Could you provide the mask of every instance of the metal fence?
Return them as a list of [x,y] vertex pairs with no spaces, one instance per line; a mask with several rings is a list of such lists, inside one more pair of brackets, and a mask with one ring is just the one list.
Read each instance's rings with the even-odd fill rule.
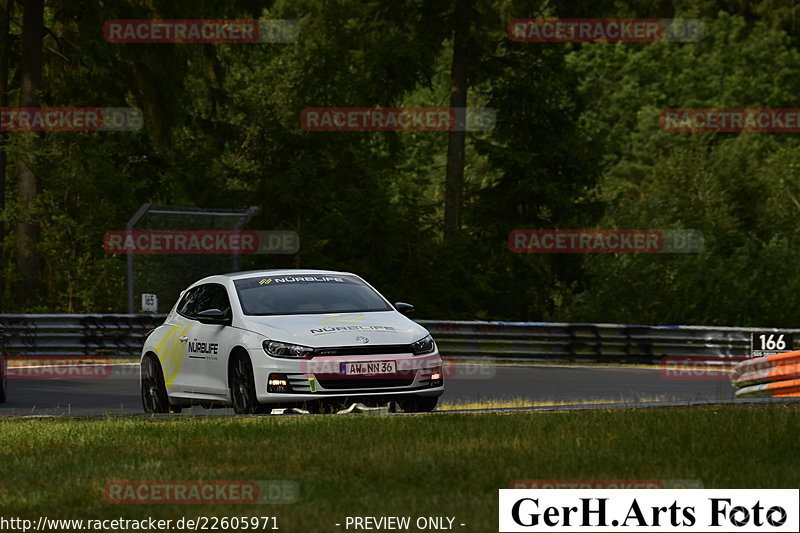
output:
[[[664,358],[689,358],[701,361],[719,361],[744,358],[749,354],[751,333],[768,331],[793,334],[795,341],[800,340],[800,329],[778,329],[688,326],[658,326],[598,324],[439,321],[420,319],[419,323],[431,331],[443,355],[463,357],[485,357],[506,360],[584,361],[655,363]],[[139,355],[146,332],[162,323],[165,315],[134,315],[120,314],[98,315],[28,314],[24,315],[0,315],[0,336],[4,355],[81,355],[114,357]]]

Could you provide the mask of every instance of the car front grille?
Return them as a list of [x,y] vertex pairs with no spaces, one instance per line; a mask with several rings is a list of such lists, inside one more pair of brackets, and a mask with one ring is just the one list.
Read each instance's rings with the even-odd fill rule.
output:
[[[385,389],[400,387],[408,387],[414,383],[414,373],[407,373],[376,377],[356,377],[348,378],[330,374],[323,374],[315,375],[314,379],[317,384],[328,391],[337,390],[362,390]],[[312,393],[311,386],[308,375],[304,374],[288,374],[291,391],[295,393]],[[421,375],[418,385],[427,386],[430,381],[429,376]]]
[[379,388],[402,387],[411,385],[414,380],[414,376],[409,377],[390,377],[368,378],[317,378],[318,383],[326,389],[366,389]]
[[374,345],[370,346],[354,346],[332,347],[318,348],[314,349],[312,356],[335,356],[358,355],[365,355],[412,354],[412,349],[410,345]]

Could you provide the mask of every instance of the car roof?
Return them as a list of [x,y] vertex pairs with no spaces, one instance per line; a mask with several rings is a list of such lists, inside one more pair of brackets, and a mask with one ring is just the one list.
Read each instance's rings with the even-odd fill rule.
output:
[[219,282],[223,279],[234,280],[262,276],[285,276],[308,275],[355,275],[348,272],[326,270],[306,269],[263,269],[261,270],[254,270],[220,274],[206,277],[192,284],[193,285],[215,281]]

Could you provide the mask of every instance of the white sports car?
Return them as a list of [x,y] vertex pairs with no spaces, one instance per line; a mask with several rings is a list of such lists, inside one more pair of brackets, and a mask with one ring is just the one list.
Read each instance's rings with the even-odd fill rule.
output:
[[209,407],[232,406],[237,413],[251,413],[275,407],[303,406],[313,412],[332,412],[354,401],[376,406],[393,401],[406,412],[431,412],[444,390],[441,360],[436,344],[427,330],[405,316],[414,309],[409,303],[391,304],[360,277],[350,273],[314,270],[266,270],[211,276],[198,281],[184,291],[162,325],[150,332],[143,346],[140,377],[143,406],[147,413],[179,412],[182,407],[193,405]]

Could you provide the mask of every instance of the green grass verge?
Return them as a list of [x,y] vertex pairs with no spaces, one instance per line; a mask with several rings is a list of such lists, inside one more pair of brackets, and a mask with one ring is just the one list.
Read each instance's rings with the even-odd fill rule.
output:
[[[0,448],[1,458],[0,517],[116,518],[277,515],[281,531],[345,531],[333,525],[349,515],[451,516],[468,525],[464,531],[497,531],[497,491],[516,479],[696,479],[707,488],[784,488],[800,486],[800,406],[725,406],[664,409],[487,414],[446,414],[431,416],[326,416],[227,418],[0,419]],[[108,480],[294,480],[300,484],[300,501],[289,505],[110,505],[103,500],[103,487]]]
[[644,403],[676,401],[680,401],[679,397],[670,397],[663,395],[640,397],[633,401],[626,401],[619,398],[607,398],[597,397],[583,400],[549,401],[543,401],[520,397],[502,400],[486,399],[476,401],[440,402],[437,408],[440,412],[460,410],[517,408],[532,407],[556,407],[569,405],[573,406],[578,405],[595,406],[599,404]]

